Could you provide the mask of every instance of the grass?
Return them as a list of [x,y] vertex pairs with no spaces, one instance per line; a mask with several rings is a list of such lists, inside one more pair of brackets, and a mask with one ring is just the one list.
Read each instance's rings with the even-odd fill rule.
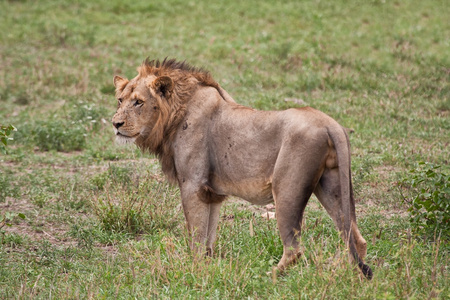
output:
[[[409,222],[408,204],[399,184],[419,160],[438,165],[443,173],[449,174],[449,116],[450,102],[449,7],[445,1],[257,1],[164,1],[158,4],[142,0],[130,1],[11,1],[0,1],[0,125],[13,124],[17,129],[0,158],[0,218],[8,217],[8,225],[0,228],[0,299],[143,298],[285,299],[362,298],[401,299],[449,298],[449,237],[437,235],[433,238],[417,233]],[[307,209],[302,241],[304,253],[299,263],[282,276],[274,277],[269,273],[281,257],[282,249],[275,222],[259,217],[264,210],[233,199],[223,206],[214,258],[194,262],[188,248],[178,189],[166,185],[156,159],[133,148],[114,146],[110,121],[115,109],[113,75],[118,74],[134,77],[137,66],[147,57],[154,58],[175,57],[210,70],[216,80],[240,103],[261,109],[283,109],[306,104],[324,111],[355,132],[351,136],[354,181],[359,228],[369,244],[367,262],[374,270],[373,281],[366,281],[348,264],[346,250],[324,209],[313,198]]]

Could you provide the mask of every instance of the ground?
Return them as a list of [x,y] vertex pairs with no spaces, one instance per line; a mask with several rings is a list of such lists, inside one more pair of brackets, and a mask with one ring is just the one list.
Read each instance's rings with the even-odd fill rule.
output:
[[[5,224],[0,230],[0,298],[216,298],[220,299],[341,298],[371,298],[396,299],[449,298],[449,242],[448,235],[423,231],[409,217],[413,198],[441,192],[438,177],[449,175],[450,41],[449,6],[443,1],[286,1],[281,3],[270,1],[166,1],[155,4],[143,0],[127,1],[0,1],[0,125],[14,125],[17,129],[0,158],[0,224]],[[213,76],[239,103],[259,109],[271,110],[308,105],[325,112],[351,131],[352,169],[359,229],[368,242],[367,264],[374,269],[374,279],[368,282],[348,262],[346,250],[326,212],[314,198],[308,204],[302,239],[303,254],[298,264],[279,277],[268,275],[281,257],[282,251],[275,220],[260,217],[267,210],[231,198],[223,208],[214,258],[194,261],[188,247],[178,189],[167,184],[155,157],[133,148],[115,146],[110,121],[116,107],[112,80],[115,74],[134,78],[137,66],[146,58],[163,59],[166,55],[209,70]],[[431,167],[439,167],[436,177],[423,178]],[[427,179],[418,187],[413,186],[413,178]],[[444,204],[449,202],[445,193],[440,198]]]

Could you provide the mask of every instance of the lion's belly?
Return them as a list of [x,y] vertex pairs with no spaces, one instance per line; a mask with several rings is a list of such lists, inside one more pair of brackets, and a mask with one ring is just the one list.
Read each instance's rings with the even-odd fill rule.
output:
[[262,193],[258,195],[254,195],[242,196],[236,195],[236,196],[244,199],[252,203],[253,204],[260,205],[264,205],[268,204],[273,203],[274,200],[272,192],[268,193]]
[[272,192],[272,186],[271,181],[254,179],[255,180],[241,180],[238,182],[225,181],[213,176],[211,184],[216,193],[224,195],[230,195],[238,197],[257,205],[265,205],[273,202],[274,200]]

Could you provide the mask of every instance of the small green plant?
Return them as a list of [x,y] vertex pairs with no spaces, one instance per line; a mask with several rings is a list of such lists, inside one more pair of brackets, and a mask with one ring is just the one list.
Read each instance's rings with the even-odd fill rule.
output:
[[0,142],[1,140],[0,147],[0,151],[5,154],[6,154],[6,147],[9,141],[13,140],[12,136],[11,138],[10,136],[13,131],[17,131],[17,129],[12,125],[4,126],[6,125],[0,125]]
[[0,244],[9,246],[11,248],[16,248],[23,244],[23,240],[24,240],[22,236],[18,234],[13,233],[9,234],[4,233],[0,233]]
[[178,194],[177,190],[172,188],[166,183],[160,182],[151,175],[144,175],[140,178],[131,178],[131,172],[129,168],[110,165],[109,171],[107,171],[108,177],[105,181],[98,179],[100,183],[99,188],[103,189],[106,193],[100,190],[96,193],[90,202],[94,212],[98,219],[102,229],[109,232],[116,232],[138,234],[152,230],[156,228],[171,228],[177,224],[177,202],[172,200],[178,198]]
[[99,219],[101,225],[105,230],[115,232],[125,232],[135,234],[141,233],[146,229],[153,227],[152,221],[147,212],[148,202],[140,196],[136,195],[129,195],[123,194],[120,200],[113,199],[109,194],[107,197],[99,197],[93,200],[92,203],[95,213]]
[[50,199],[50,196],[48,192],[44,189],[37,187],[32,187],[29,194],[30,198],[33,203],[34,204],[40,208],[42,208],[47,204]]
[[22,213],[7,212],[1,215],[0,216],[0,229],[4,227],[5,225],[8,226],[12,226],[11,222],[17,217],[24,219],[26,218],[24,214]]
[[409,204],[410,220],[415,229],[426,234],[431,237],[438,235],[447,236],[450,234],[450,175],[443,172],[440,165],[436,165],[424,162],[420,162],[414,169],[410,170],[409,176],[401,182],[402,187],[408,191],[408,195],[403,198]]
[[112,164],[110,164],[108,172],[109,173],[109,177],[114,185],[120,185],[124,187],[130,186],[132,183],[132,171],[131,166],[119,166]]
[[12,247],[14,247],[21,244],[22,242],[22,238],[20,235],[14,234],[7,234],[1,229],[5,226],[9,226],[9,227],[13,226],[12,224],[15,220],[18,217],[22,219],[26,218],[25,214],[21,213],[10,212],[7,212],[0,214],[0,245],[5,244],[9,245]]
[[76,238],[77,239],[78,247],[80,247],[88,249],[92,249],[94,245],[94,238],[91,230],[84,228],[76,224],[75,225],[74,224],[69,232],[69,235]]

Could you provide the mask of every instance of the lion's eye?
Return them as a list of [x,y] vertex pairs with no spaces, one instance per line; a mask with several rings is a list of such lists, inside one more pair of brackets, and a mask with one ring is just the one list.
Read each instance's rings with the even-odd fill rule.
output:
[[122,104],[123,98],[118,98],[118,102],[120,106],[121,102]]
[[143,104],[145,102],[139,99],[137,99],[134,104],[134,106],[139,106]]

